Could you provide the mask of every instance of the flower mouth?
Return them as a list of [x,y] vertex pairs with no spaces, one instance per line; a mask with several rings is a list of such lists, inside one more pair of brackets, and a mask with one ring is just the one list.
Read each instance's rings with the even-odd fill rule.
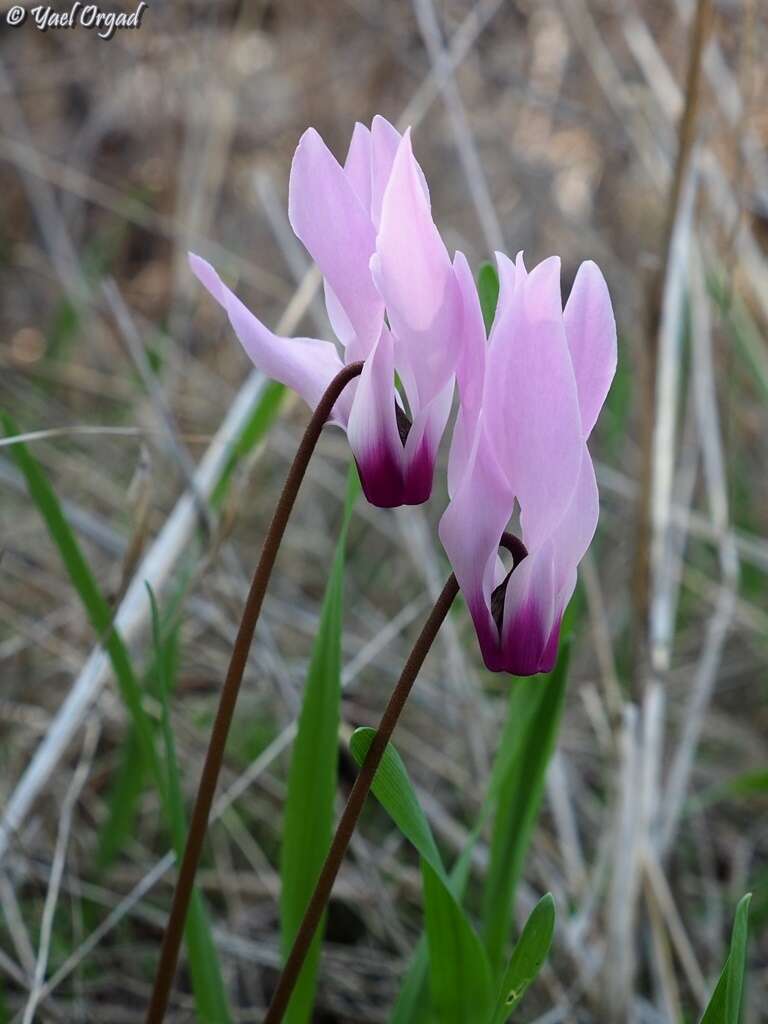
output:
[[405,448],[408,436],[412,426],[412,422],[399,404],[395,402],[396,419],[398,432],[403,448]]
[[498,545],[511,553],[513,560],[513,566],[504,579],[493,591],[491,597],[491,614],[501,635],[503,614],[506,590],[512,574],[519,564],[528,554],[527,549],[521,540],[511,533],[504,531]]

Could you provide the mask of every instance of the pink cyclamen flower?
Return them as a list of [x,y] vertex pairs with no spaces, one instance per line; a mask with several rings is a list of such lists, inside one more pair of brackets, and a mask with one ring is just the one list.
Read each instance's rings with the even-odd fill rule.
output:
[[[606,396],[615,371],[617,355],[615,322],[605,280],[594,262],[580,265],[566,308],[562,309],[559,257],[548,258],[528,273],[519,254],[516,263],[497,253],[501,292],[488,344],[476,292],[466,266],[461,279],[467,334],[457,375],[461,401],[449,458],[448,483],[451,500],[440,522],[440,535],[470,609],[487,668],[525,676],[552,670],[555,663],[562,615],[576,585],[577,567],[594,536],[600,506],[593,465],[586,443]],[[513,551],[515,566],[507,573],[497,550],[518,503],[523,547]]]
[[[334,343],[311,338],[288,339],[274,334],[246,308],[205,260],[190,254],[191,269],[226,312],[243,347],[259,370],[297,391],[313,408],[343,364],[364,360],[362,375],[348,386],[335,406],[330,420],[346,430],[368,501],[383,508],[424,502],[430,495],[437,450],[450,411],[456,365],[462,341],[462,301],[455,270],[433,221],[425,178],[413,155],[409,131],[402,135],[382,117],[375,116],[371,128],[356,124],[343,168],[314,129],[305,131],[294,154],[289,185],[290,224],[322,272],[328,317],[342,348],[343,361]],[[403,394],[395,388],[398,375]]]

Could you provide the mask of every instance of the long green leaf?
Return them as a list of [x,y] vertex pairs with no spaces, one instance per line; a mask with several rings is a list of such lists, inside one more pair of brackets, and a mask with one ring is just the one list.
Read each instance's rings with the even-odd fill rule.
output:
[[[426,936],[419,944],[393,1013],[392,1021],[409,1021],[423,1017],[423,987],[428,968],[433,1008],[441,1022],[469,1022],[474,1019],[482,1021],[491,1004],[490,968],[483,946],[460,903],[469,870],[470,856],[476,832],[449,879],[446,873],[432,833],[402,759],[391,743],[386,748],[372,785],[373,793],[405,837],[414,845],[421,857],[426,926]],[[350,744],[351,751],[358,764],[362,764],[375,734],[372,728],[360,728],[353,734]]]
[[740,1024],[742,1009],[742,999],[747,951],[749,906],[751,899],[751,893],[747,893],[740,901],[737,907],[733,926],[729,953],[712,997],[699,1024]]
[[515,946],[500,985],[495,1009],[490,1024],[505,1024],[530,985],[536,977],[548,954],[554,932],[556,914],[554,900],[548,892],[539,902],[531,913]]
[[[199,890],[195,888],[192,894],[185,930],[185,937],[190,974],[198,1018],[202,1024],[229,1024],[231,1018],[217,952],[205,906]],[[172,635],[164,644],[161,633],[160,620],[153,592],[147,583],[151,608],[155,661],[158,677],[158,694],[161,705],[161,728],[165,755],[167,810],[173,845],[178,859],[182,858],[186,842],[187,827],[182,790],[170,715],[169,698],[171,679],[169,671],[175,639]]]
[[402,982],[398,996],[389,1019],[390,1024],[409,1024],[416,1021],[424,1020],[428,1012],[426,996],[426,982],[429,965],[429,951],[426,934],[422,934],[417,944],[409,967]]
[[569,642],[562,642],[559,657],[554,670],[548,677],[516,680],[511,691],[508,718],[491,784],[498,801],[492,834],[490,862],[485,884],[483,904],[484,938],[494,972],[501,969],[513,915],[515,892],[541,802],[547,766],[554,749],[564,703],[569,652]]
[[[424,1020],[427,1013],[426,984],[429,965],[429,950],[426,934],[422,934],[417,944],[411,962],[401,985],[396,1002],[390,1017],[390,1024],[414,1024]],[[469,838],[461,854],[448,877],[448,886],[453,897],[460,904],[467,884],[471,862],[471,855],[479,835],[479,829],[475,829]]]
[[[350,471],[343,520],[334,560],[325,593],[318,631],[313,647],[308,676],[291,759],[285,808],[281,862],[281,933],[283,952],[288,954],[330,846],[338,766],[338,733],[340,718],[342,599],[346,537],[353,507],[360,490],[359,481],[354,466]],[[322,925],[317,931],[284,1019],[287,1024],[307,1024],[314,1001],[317,971],[323,931]]]
[[[515,747],[514,738],[520,729],[520,723],[515,714],[508,717],[494,761],[491,778],[477,822],[462,852],[450,874],[448,882],[451,892],[461,902],[468,877],[472,852],[482,829],[496,802],[501,786],[513,764]],[[390,1020],[390,1024],[420,1024],[425,1015],[424,991],[428,968],[428,950],[426,936],[422,935],[416,947],[411,963],[401,986]]]
[[477,277],[478,293],[484,321],[486,333],[490,334],[494,319],[500,290],[499,279],[496,268],[491,262],[484,262],[479,269]]
[[[392,743],[388,743],[372,784],[372,791],[404,836],[408,839],[441,879],[447,882],[446,873],[429,824],[421,807],[401,756]],[[375,730],[368,727],[361,727],[354,732],[350,740],[350,749],[357,764],[362,765],[375,735]]]
[[[449,878],[449,887],[456,898],[460,901],[465,887],[473,849],[481,830],[495,805],[505,782],[515,769],[517,752],[526,727],[528,706],[518,707],[516,702],[510,701],[510,709],[494,761],[489,786],[476,825]],[[404,979],[390,1019],[390,1024],[420,1024],[425,1015],[424,992],[428,968],[428,948],[424,934],[418,942],[411,963]],[[401,822],[395,819],[401,829],[411,840],[418,847],[413,835],[409,835]],[[389,809],[393,818],[398,809],[396,805]],[[373,730],[358,730],[355,735],[369,733]],[[382,794],[380,798],[386,808],[386,802]]]
[[432,1010],[440,1024],[484,1024],[492,1004],[493,995],[490,965],[482,943],[469,922],[465,913],[444,882],[426,861],[422,859],[422,875],[427,939],[429,952],[429,975]]
[[[93,627],[103,644],[112,664],[121,694],[134,724],[145,761],[149,765],[162,794],[162,779],[150,721],[141,703],[141,691],[133,670],[129,656],[120,636],[112,623],[111,610],[92,574],[76,538],[65,517],[58,499],[45,474],[24,443],[19,442],[11,446],[12,455],[25,478],[30,495],[43,518],[52,539],[57,546],[66,570]],[[6,413],[0,411],[0,419],[7,437],[19,434],[17,426]]]

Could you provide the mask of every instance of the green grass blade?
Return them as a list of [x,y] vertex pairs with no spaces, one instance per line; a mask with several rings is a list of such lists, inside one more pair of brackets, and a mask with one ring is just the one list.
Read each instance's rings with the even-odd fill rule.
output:
[[[391,1024],[418,1024],[424,1020],[428,1012],[428,1002],[426,998],[426,984],[429,965],[429,952],[426,935],[422,934],[417,944],[411,962],[404,978],[389,1020]],[[465,847],[448,877],[448,888],[459,904],[463,897],[467,882],[471,865],[471,855],[481,830],[477,827],[470,836]]]
[[[140,689],[126,649],[119,634],[113,626],[111,610],[92,574],[76,538],[65,517],[58,499],[45,474],[24,443],[16,443],[10,447],[12,456],[25,478],[30,495],[44,520],[50,535],[58,549],[67,572],[93,627],[103,644],[114,670],[120,692],[136,729],[143,756],[150,768],[162,794],[162,779],[154,741],[151,723],[143,708]],[[7,436],[13,436],[19,433],[15,423],[6,413],[0,411],[0,420]]]
[[713,785],[700,796],[690,802],[690,806],[699,810],[710,807],[725,800],[748,800],[753,797],[763,801],[768,793],[768,769],[759,769],[738,774],[724,781]]
[[747,955],[749,906],[751,901],[751,893],[747,893],[740,901],[737,907],[732,933],[727,974],[726,995],[726,1021],[730,1024],[738,1024],[741,1018],[742,999]]
[[422,859],[423,892],[429,961],[429,978],[432,1009],[440,1024],[471,1024],[485,1021],[492,1004],[491,968],[483,946],[466,915],[445,883],[426,861]]
[[[185,937],[189,969],[198,1018],[204,1024],[228,1024],[231,1020],[224,983],[205,905],[199,891],[194,888],[185,929]],[[147,583],[151,607],[155,662],[157,667],[158,691],[161,707],[161,728],[165,755],[167,810],[173,845],[178,859],[182,857],[186,843],[187,829],[182,790],[170,717],[169,696],[171,688],[170,668],[175,656],[175,637],[173,632],[164,644],[161,634],[160,620],[153,592]]]
[[[372,785],[372,791],[404,836],[408,839],[441,879],[447,882],[445,870],[428,822],[419,802],[399,752],[390,742],[386,748]],[[356,729],[350,740],[350,749],[357,763],[362,765],[376,731],[368,726]]]
[[740,1024],[742,1013],[742,1000],[747,951],[749,906],[751,899],[751,893],[747,893],[740,901],[737,907],[733,926],[729,953],[712,997],[699,1024]]
[[132,835],[139,801],[147,780],[141,744],[136,729],[131,725],[119,752],[119,763],[107,796],[107,815],[100,829],[96,858],[97,869],[102,872],[112,865]]
[[490,1024],[505,1024],[530,985],[535,979],[548,954],[554,932],[556,914],[554,900],[548,892],[539,902],[531,913],[515,946],[500,985],[495,1009]]
[[547,766],[554,749],[563,708],[567,677],[569,644],[563,641],[555,670],[547,677],[515,680],[510,697],[509,713],[491,783],[491,789],[498,800],[492,835],[490,862],[485,885],[483,902],[484,940],[494,972],[500,971],[513,916],[515,894],[532,831],[540,808]]
[[[420,804],[404,763],[394,746],[389,743],[373,781],[372,791],[402,833],[414,846],[421,856],[426,926],[426,935],[419,943],[413,960],[405,979],[391,1019],[399,1024],[424,1018],[423,1000],[424,982],[429,972],[433,1008],[441,1022],[470,1021],[479,1008],[490,1009],[491,992],[490,967],[481,942],[460,904],[469,869],[471,850],[478,835],[476,831],[449,879],[446,873],[428,822]],[[359,728],[352,736],[349,747],[357,763],[362,764],[375,734],[372,728]],[[484,1020],[482,1012],[476,1019]]]
[[[459,859],[451,872],[448,883],[451,891],[458,900],[462,899],[471,861],[471,854],[480,832],[497,801],[504,782],[508,777],[515,762],[517,750],[527,727],[528,717],[527,711],[533,712],[534,705],[527,702],[521,709],[516,701],[510,701],[510,709],[495,758],[488,789],[475,827]],[[403,982],[390,1018],[390,1024],[421,1024],[427,1012],[424,999],[425,987],[429,963],[426,936],[422,936],[417,945],[410,965]],[[400,829],[407,835],[401,822]],[[416,846],[413,836],[408,836]],[[357,730],[362,734],[369,730]]]
[[[468,871],[472,849],[482,827],[500,797],[509,786],[520,759],[520,748],[524,741],[530,722],[536,718],[537,702],[528,700],[526,690],[519,699],[511,694],[508,715],[495,758],[487,793],[476,826],[457,864],[451,873],[449,885],[457,899],[461,899]],[[419,1024],[424,1018],[423,990],[428,968],[428,954],[426,939],[423,935],[417,946],[390,1019],[390,1024]],[[568,640],[561,644],[561,660],[568,647]],[[565,674],[565,666],[559,663],[556,670],[562,668]],[[542,680],[532,681],[541,686]],[[558,723],[553,723],[556,734]]]
[[[281,936],[284,955],[288,953],[303,916],[330,845],[333,823],[333,809],[338,767],[338,732],[340,719],[342,599],[346,537],[352,511],[361,486],[353,467],[349,475],[347,496],[339,539],[324,598],[320,621],[313,648],[296,738],[293,746],[286,799],[281,857]],[[315,995],[316,980],[323,930],[322,924],[315,936],[284,1019],[285,1024],[306,1024],[310,1017]]]
[[711,801],[725,798],[736,799],[743,797],[765,797],[768,792],[768,769],[764,768],[757,771],[742,772],[721,785],[714,787],[708,799]]
[[402,982],[398,996],[389,1019],[389,1024],[416,1024],[416,1022],[425,1020],[427,1015],[426,982],[429,964],[429,953],[426,935],[422,934],[415,949],[410,965]]
[[729,797],[764,796],[768,793],[768,770],[764,769],[740,774],[724,784],[723,790]]
[[484,321],[487,335],[489,336],[494,319],[499,295],[500,287],[498,273],[495,266],[489,262],[484,262],[479,269],[477,276],[478,293]]
[[[112,622],[112,612],[97,584],[58,500],[42,469],[22,442],[11,446],[12,455],[25,477],[30,495],[41,514],[92,625],[99,636],[110,659],[122,697],[130,714],[136,746],[141,755],[139,764],[148,765],[166,811],[177,855],[183,851],[186,833],[182,798],[169,723],[164,719],[163,734],[166,750],[166,774],[162,771],[155,746],[152,725],[142,705],[142,694],[126,649]],[[191,902],[186,934],[190,966],[199,1019],[206,1024],[225,1024],[230,1020],[223,983],[209,925],[199,893],[195,893]],[[0,414],[6,436],[18,434],[16,426],[6,414]],[[141,775],[138,766],[134,765],[134,775]],[[165,690],[162,686],[160,695],[165,701]]]

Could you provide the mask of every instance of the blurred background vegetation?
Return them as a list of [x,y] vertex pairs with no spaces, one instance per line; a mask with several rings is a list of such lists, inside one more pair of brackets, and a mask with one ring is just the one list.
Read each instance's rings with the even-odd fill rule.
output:
[[[694,98],[685,76],[694,49],[694,0],[389,0],[151,2],[138,29],[104,41],[82,28],[44,32],[0,21],[0,403],[22,434],[54,491],[130,651],[152,718],[162,715],[160,677],[171,680],[170,706],[185,798],[191,800],[250,573],[307,409],[253,374],[223,315],[187,271],[187,249],[209,258],[261,319],[285,332],[331,337],[310,265],[285,218],[289,161],[302,130],[313,124],[341,159],[354,122],[381,113],[402,127],[410,123],[442,236],[477,268],[498,247],[536,261],[560,253],[565,296],[580,260],[596,259],[608,279],[620,329],[619,372],[592,445],[602,495],[602,520],[574,602],[576,631],[564,720],[519,893],[521,917],[544,890],[553,891],[560,916],[551,961],[520,1012],[524,1021],[695,1020],[724,960],[736,899],[753,889],[747,1022],[763,1020],[768,999],[768,672],[768,273],[765,254],[768,219],[768,10],[757,0],[718,0]],[[173,880],[169,835],[111,669],[11,446],[0,447],[0,807],[0,1020],[141,1021]],[[221,803],[201,876],[234,1017],[259,1021],[279,968],[277,861],[288,756],[344,499],[348,452],[342,436],[329,430],[310,470],[269,592],[229,746]],[[354,725],[374,725],[447,566],[435,532],[446,498],[441,482],[427,507],[384,512],[358,504],[349,529],[344,612],[341,790],[354,775],[345,741]],[[509,680],[483,671],[466,608],[459,605],[423,671],[396,739],[438,841],[452,860],[474,822],[505,713]],[[371,804],[334,893],[319,986],[317,1021],[384,1022],[420,930],[418,861],[378,806]],[[643,507],[651,512],[644,598],[634,565]],[[188,980],[182,971],[169,1020],[195,1019]],[[161,601],[162,647],[153,647],[145,575]],[[467,897],[471,909],[489,857],[481,837]],[[693,139],[680,131],[686,99],[695,101]]]

